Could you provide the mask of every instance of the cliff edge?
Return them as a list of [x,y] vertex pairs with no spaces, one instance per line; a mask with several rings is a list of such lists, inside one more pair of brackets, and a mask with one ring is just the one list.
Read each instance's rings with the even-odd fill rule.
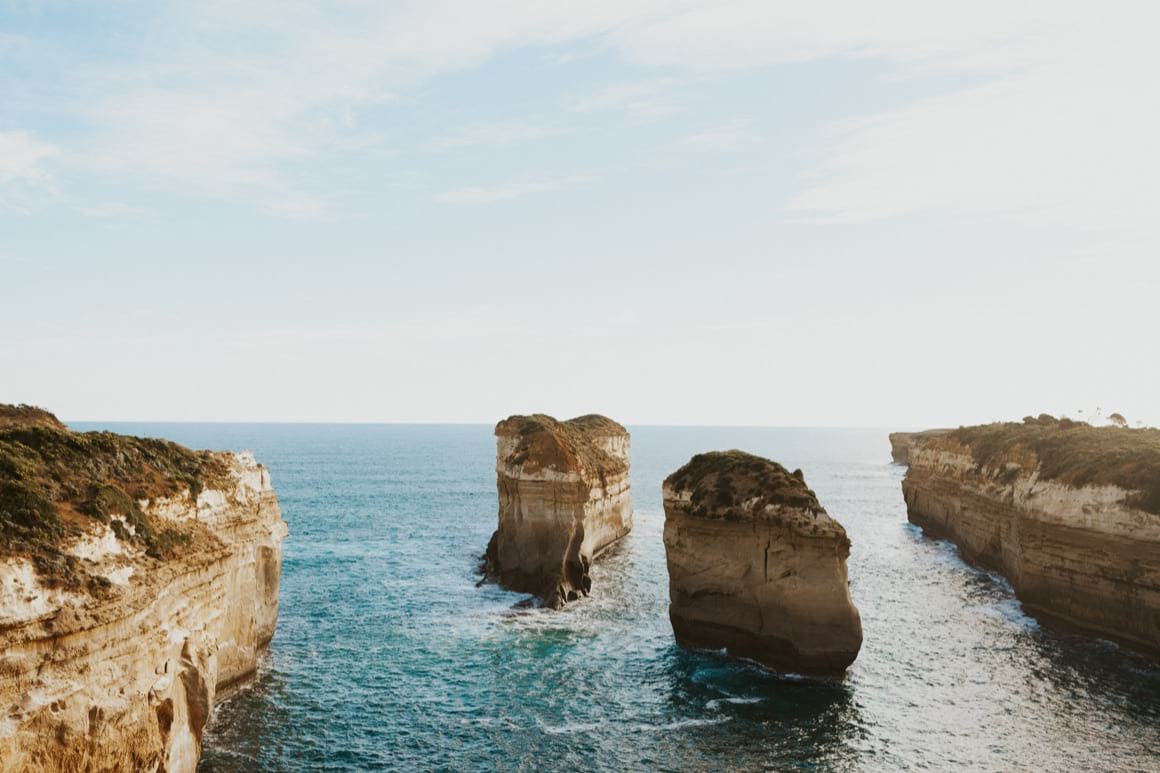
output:
[[775,462],[739,451],[701,453],[664,480],[665,542],[670,588],[670,619],[678,642],[706,648],[725,648],[731,655],[753,659],[778,670],[835,675],[845,670],[856,657],[862,642],[861,620],[849,593],[846,563],[851,544],[843,527],[826,513],[800,471],[790,472]]
[[0,707],[0,771],[124,770],[194,771],[198,763],[202,734],[215,700],[255,673],[259,656],[275,632],[282,542],[287,532],[266,469],[247,454],[196,452],[166,441],[128,437],[106,432],[72,433],[49,413],[24,406],[0,406]]
[[920,444],[930,437],[945,434],[951,430],[945,429],[935,429],[918,432],[897,432],[888,434],[891,446],[892,462],[898,465],[905,466],[909,464],[910,452],[913,447]]
[[967,427],[927,439],[913,447],[903,488],[909,519],[930,534],[955,541],[966,560],[1003,573],[1030,614],[1155,655],[1160,654],[1160,430],[1093,426],[1043,415],[1023,422]]
[[497,424],[497,487],[499,503],[498,526],[487,548],[487,572],[506,588],[537,595],[548,607],[557,608],[588,593],[591,587],[589,570],[594,557],[630,531],[633,522],[629,478],[629,434],[623,426],[603,416],[590,415],[562,421],[540,414],[528,416],[513,416]]

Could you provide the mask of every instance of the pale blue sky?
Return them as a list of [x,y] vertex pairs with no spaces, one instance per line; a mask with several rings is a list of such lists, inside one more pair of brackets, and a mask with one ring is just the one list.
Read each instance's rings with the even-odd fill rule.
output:
[[629,423],[923,426],[1103,408],[1159,424],[1157,331],[1160,95],[1152,80],[1160,65],[1150,35],[1158,18],[1148,3],[1008,4],[689,2],[196,2],[0,3],[0,400],[40,403],[69,419],[427,421],[491,421],[513,412],[606,413]]

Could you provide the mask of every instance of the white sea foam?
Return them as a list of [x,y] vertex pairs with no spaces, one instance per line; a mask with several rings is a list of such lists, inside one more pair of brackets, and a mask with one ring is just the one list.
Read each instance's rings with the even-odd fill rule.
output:
[[747,698],[743,697],[728,697],[713,699],[706,703],[706,708],[713,711],[718,711],[723,704],[745,705],[764,702],[765,698],[751,697]]

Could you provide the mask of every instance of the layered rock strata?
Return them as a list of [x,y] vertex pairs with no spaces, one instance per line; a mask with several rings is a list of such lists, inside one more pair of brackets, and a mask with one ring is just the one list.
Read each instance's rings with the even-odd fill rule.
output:
[[529,416],[513,416],[497,424],[497,484],[499,503],[498,526],[487,549],[487,572],[506,588],[537,595],[547,607],[557,608],[588,593],[592,585],[589,570],[597,555],[629,532],[633,523],[629,476],[629,434],[623,426],[603,416],[588,415],[561,422],[540,414]]
[[17,409],[0,405],[0,708],[0,771],[193,771],[197,767],[203,731],[215,701],[255,673],[259,656],[275,632],[282,543],[287,531],[266,469],[249,454],[193,452],[171,443],[100,433],[72,433],[43,411],[35,421],[21,421]]
[[909,464],[910,449],[922,443],[925,439],[950,432],[944,428],[919,432],[896,432],[889,435],[891,445],[892,463],[904,466]]
[[903,489],[910,520],[931,536],[951,539],[966,560],[1004,574],[1028,612],[1034,616],[1154,654],[1160,654],[1160,430],[1104,428],[1043,416],[1021,423],[969,427],[927,439],[913,448]]
[[850,596],[846,564],[851,544],[843,527],[826,513],[798,470],[792,473],[773,461],[738,451],[702,453],[664,480],[665,544],[669,575],[671,622],[678,642],[697,647],[726,649],[730,655],[748,658],[778,670],[824,674],[840,674],[854,661],[862,643],[861,620]]

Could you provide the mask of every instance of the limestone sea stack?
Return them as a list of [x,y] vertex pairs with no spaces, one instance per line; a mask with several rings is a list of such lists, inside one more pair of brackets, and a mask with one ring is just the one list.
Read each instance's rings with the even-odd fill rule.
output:
[[563,421],[538,414],[530,416],[513,416],[497,424],[497,484],[499,503],[498,526],[487,549],[487,572],[506,588],[537,595],[547,607],[557,608],[590,592],[589,566],[599,553],[628,533],[633,525],[629,477],[629,434],[623,426],[603,416],[589,415]]
[[276,630],[282,540],[287,532],[267,471],[248,454],[195,452],[172,443],[101,432],[73,433],[47,412],[22,406],[0,406],[0,710],[0,771],[194,771],[199,760],[203,730],[215,701],[257,672],[258,658]]
[[664,480],[665,542],[669,576],[671,622],[678,642],[692,646],[727,650],[730,655],[752,659],[777,670],[818,674],[840,674],[855,660],[862,642],[861,620],[849,593],[846,563],[851,544],[843,527],[828,515],[806,483],[800,470],[791,473],[775,462],[737,450],[700,454]]
[[912,448],[903,490],[910,520],[931,536],[953,540],[967,561],[1003,573],[1030,614],[1156,655],[1160,654],[1160,430],[1093,426],[1043,415],[1022,422],[969,427],[928,438]]

